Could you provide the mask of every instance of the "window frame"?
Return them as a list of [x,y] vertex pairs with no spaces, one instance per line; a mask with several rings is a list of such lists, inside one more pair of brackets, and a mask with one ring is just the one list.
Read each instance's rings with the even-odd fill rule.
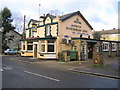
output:
[[51,27],[52,26],[48,25],[46,27],[46,36],[50,36],[50,33]]
[[77,50],[77,45],[73,45],[73,50]]
[[[109,42],[103,42],[103,51],[109,51]],[[107,45],[107,49],[106,50],[105,45]]]
[[[27,51],[33,51],[33,42],[28,42],[27,45]],[[30,50],[28,50],[28,46],[32,46],[32,49]]]
[[[113,51],[117,51],[117,43],[112,43],[111,50]],[[115,48],[113,48],[113,45],[115,45]]]
[[[41,40],[40,43],[40,53],[44,53],[46,52],[45,49],[44,47],[44,52],[42,50],[42,46],[43,44],[46,48],[45,41],[46,40]],[[45,42],[42,42],[43,41]]]
[[[47,53],[55,53],[55,45],[55,40],[47,40]],[[54,52],[48,52],[48,46],[50,45],[54,45]],[[50,41],[54,41],[54,42],[50,43],[48,42]]]

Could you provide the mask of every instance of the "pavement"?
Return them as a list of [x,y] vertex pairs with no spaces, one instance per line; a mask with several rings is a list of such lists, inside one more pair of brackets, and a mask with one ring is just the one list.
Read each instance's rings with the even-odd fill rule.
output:
[[32,63],[36,64],[40,64],[41,66],[50,68],[54,68],[62,70],[67,70],[73,72],[88,74],[93,75],[105,77],[117,79],[120,79],[120,68],[119,70],[120,64],[119,64],[120,62],[120,57],[109,58],[105,60],[105,64],[101,66],[94,66],[93,62],[92,60],[82,61],[76,61],[66,62],[62,62],[54,60],[45,60],[37,59],[30,57],[24,57],[14,56],[14,58],[11,58],[11,59],[24,62],[31,64]]

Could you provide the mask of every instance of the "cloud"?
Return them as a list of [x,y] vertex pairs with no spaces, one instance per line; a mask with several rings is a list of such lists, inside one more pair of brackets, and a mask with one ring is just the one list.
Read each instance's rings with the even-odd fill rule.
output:
[[[0,7],[0,9],[6,6],[12,11],[14,17],[15,16],[22,17],[23,19],[23,15],[26,15],[27,21],[32,18],[34,19],[38,19],[39,17],[39,12],[40,10],[40,15],[45,14],[46,14],[52,10],[59,10],[65,14],[72,12],[77,11],[79,10],[92,26],[95,30],[107,29],[118,28],[118,11],[117,13],[118,6],[118,2],[119,0],[88,0],[90,1],[86,0],[1,0]],[[40,8],[39,5],[39,4],[41,4]],[[15,13],[17,14],[14,14]]]

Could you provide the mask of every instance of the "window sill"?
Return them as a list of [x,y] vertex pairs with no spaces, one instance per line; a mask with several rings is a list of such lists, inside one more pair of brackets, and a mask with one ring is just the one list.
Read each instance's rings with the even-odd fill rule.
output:
[[112,50],[112,52],[116,52],[118,50]]
[[103,52],[109,52],[109,50],[103,50]]
[[24,52],[34,52],[29,50],[27,51],[21,51]]
[[57,54],[54,52],[41,52],[38,54]]

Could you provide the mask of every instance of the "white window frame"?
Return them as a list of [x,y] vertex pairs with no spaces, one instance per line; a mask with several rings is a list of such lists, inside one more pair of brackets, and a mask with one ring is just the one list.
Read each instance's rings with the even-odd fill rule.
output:
[[[116,51],[117,49],[117,44],[116,43],[112,43],[112,48],[111,46],[112,51]],[[115,48],[113,48],[113,45],[115,45]]]
[[50,34],[50,25],[47,25],[46,28],[46,36],[49,36]]
[[99,47],[100,46],[96,45],[96,52],[99,52]]
[[[103,51],[109,51],[109,42],[103,42]],[[105,49],[105,45],[107,45],[107,49]]]
[[73,50],[77,50],[77,45],[74,45],[73,48]]
[[40,53],[46,53],[46,51],[42,52],[42,45],[45,45],[46,48],[45,41],[46,40],[42,40],[44,41],[44,44],[41,40],[40,43]]
[[25,47],[25,42],[23,42],[22,45],[22,51],[25,51],[24,45]]

